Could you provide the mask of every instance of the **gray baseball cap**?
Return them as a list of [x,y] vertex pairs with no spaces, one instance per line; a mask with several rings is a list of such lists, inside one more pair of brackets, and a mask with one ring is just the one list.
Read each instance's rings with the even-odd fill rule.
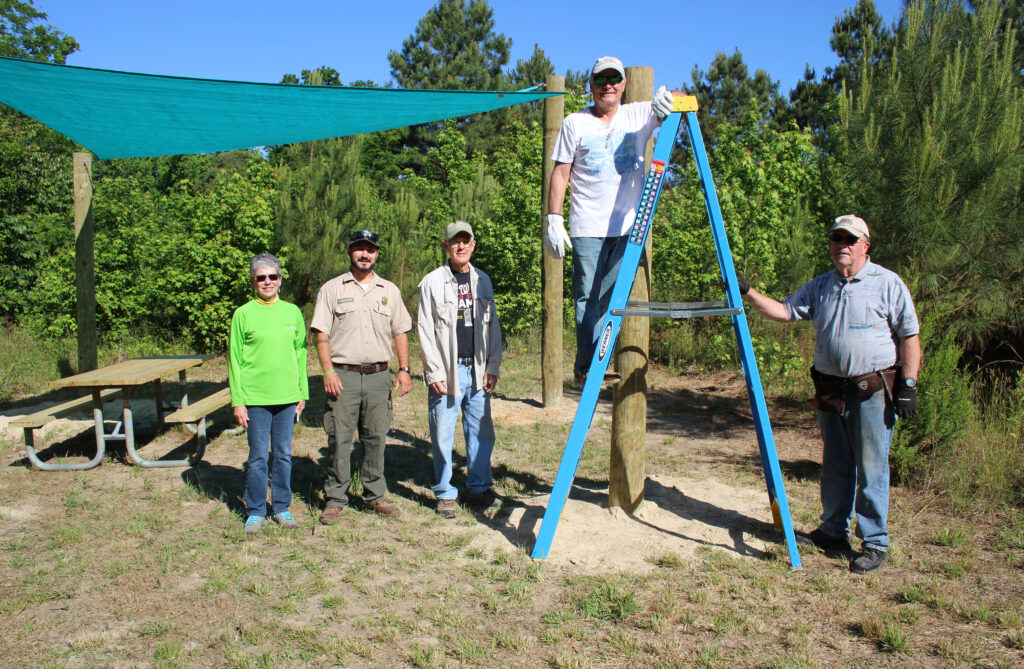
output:
[[468,233],[471,239],[475,238],[472,228],[469,223],[462,221],[455,221],[447,226],[443,241],[448,242],[457,235],[461,233]]

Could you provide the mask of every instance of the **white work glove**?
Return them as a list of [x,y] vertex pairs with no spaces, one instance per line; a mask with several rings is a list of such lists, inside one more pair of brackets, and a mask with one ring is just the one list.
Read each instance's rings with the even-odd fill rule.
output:
[[564,217],[560,214],[553,214],[546,214],[546,224],[545,241],[549,248],[556,257],[561,258],[565,256],[565,247],[572,248],[572,244],[569,236],[564,227]]
[[652,109],[659,121],[663,121],[673,110],[672,107],[674,98],[665,85],[661,85],[657,90],[652,101]]

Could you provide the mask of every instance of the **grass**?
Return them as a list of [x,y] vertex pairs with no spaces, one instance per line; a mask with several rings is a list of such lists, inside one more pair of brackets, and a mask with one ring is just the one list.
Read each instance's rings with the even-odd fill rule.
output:
[[[389,445],[387,479],[403,516],[391,521],[350,509],[336,528],[318,526],[323,440],[315,398],[295,441],[297,496],[292,508],[302,527],[291,533],[271,525],[255,539],[244,541],[239,517],[244,436],[212,435],[206,462],[195,470],[146,470],[111,461],[92,471],[52,475],[23,468],[17,438],[0,443],[5,465],[0,488],[0,637],[11,655],[30,666],[78,664],[171,667],[383,666],[648,667],[736,667],[897,666],[908,658],[923,665],[1019,666],[1024,660],[1024,593],[1019,576],[1024,550],[1024,516],[1014,509],[955,517],[943,503],[894,487],[891,520],[902,558],[867,578],[851,575],[843,562],[805,553],[803,571],[793,572],[776,545],[763,555],[744,553],[749,531],[726,545],[708,545],[698,536],[673,536],[674,548],[652,550],[612,534],[600,539],[642,556],[634,569],[531,561],[525,548],[494,529],[509,529],[509,515],[490,520],[465,511],[455,524],[437,521],[432,511],[424,390],[417,384],[409,397],[395,400],[395,425]],[[743,403],[742,386],[722,375],[681,388],[678,374],[654,366],[651,376],[670,409],[651,410],[647,471],[653,475],[726,480],[764,492],[750,429],[728,415]],[[567,432],[565,416],[536,412],[529,421],[499,420],[496,480],[501,493],[526,496],[548,491]],[[799,527],[813,525],[818,510],[816,477],[790,469],[817,446],[812,419],[800,409],[774,416],[781,454],[789,501]],[[499,387],[506,397],[533,398],[539,392],[534,350],[511,347]],[[587,446],[580,475],[599,488],[607,479],[607,449]],[[698,418],[714,422],[712,438],[698,432],[698,419],[673,414],[682,400],[708,408]],[[687,510],[708,526],[751,521],[719,516],[720,508]],[[223,382],[223,362],[212,362],[196,373],[199,382]],[[609,430],[601,416],[592,430]]]

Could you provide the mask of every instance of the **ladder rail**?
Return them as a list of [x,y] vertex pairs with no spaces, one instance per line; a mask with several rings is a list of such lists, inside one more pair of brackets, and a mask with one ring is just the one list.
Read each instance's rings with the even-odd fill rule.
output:
[[783,531],[789,554],[791,566],[795,569],[802,568],[785,492],[757,363],[745,314],[742,310],[742,299],[740,295],[730,247],[696,113],[688,112],[686,120],[692,155],[697,166],[723,280],[729,305],[741,308],[741,312],[730,317],[736,337],[749,400],[754,420],[761,460],[775,526]]

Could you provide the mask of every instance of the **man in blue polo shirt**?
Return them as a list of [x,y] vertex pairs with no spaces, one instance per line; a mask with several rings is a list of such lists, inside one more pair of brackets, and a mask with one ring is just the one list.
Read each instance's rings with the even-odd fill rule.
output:
[[868,224],[855,215],[837,217],[830,230],[829,246],[835,269],[811,280],[782,302],[753,290],[745,279],[738,277],[739,291],[754,309],[769,319],[784,322],[810,320],[816,336],[812,376],[815,382],[817,418],[824,444],[821,483],[822,514],[820,527],[801,538],[828,552],[850,553],[849,524],[856,514],[856,534],[862,541],[862,553],[850,566],[855,573],[866,573],[882,567],[888,560],[889,451],[896,417],[906,417],[917,411],[916,382],[921,359],[918,322],[910,291],[897,274],[871,262]]

